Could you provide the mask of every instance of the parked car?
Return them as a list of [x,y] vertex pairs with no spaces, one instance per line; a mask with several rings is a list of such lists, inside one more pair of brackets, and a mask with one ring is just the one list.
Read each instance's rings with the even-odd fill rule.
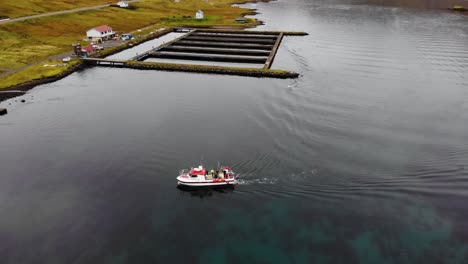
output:
[[124,34],[122,34],[121,37],[122,40],[129,40],[133,38],[132,34],[128,33]]

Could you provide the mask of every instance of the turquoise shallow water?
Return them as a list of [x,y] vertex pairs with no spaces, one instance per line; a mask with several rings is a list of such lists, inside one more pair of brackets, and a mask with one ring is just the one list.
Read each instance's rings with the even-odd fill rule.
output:
[[[468,180],[468,80],[465,72],[468,65],[468,17],[442,10],[423,10],[392,6],[368,5],[362,2],[293,0],[253,4],[266,24],[258,29],[307,31],[308,37],[285,37],[273,67],[301,72],[301,78],[294,80],[257,79],[243,77],[94,68],[75,73],[60,81],[35,88],[22,97],[0,103],[10,113],[0,118],[0,252],[2,263],[385,263],[466,263],[468,258],[468,232],[466,207]],[[206,166],[215,166],[219,162],[230,165],[239,175],[239,185],[233,190],[201,190],[189,192],[177,189],[175,178],[180,169],[198,165],[202,156]]]

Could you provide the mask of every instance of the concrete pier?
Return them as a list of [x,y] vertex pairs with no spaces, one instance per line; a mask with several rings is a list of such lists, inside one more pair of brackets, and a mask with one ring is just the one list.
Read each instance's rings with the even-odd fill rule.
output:
[[187,40],[202,41],[219,42],[240,43],[246,43],[265,44],[269,44],[273,45],[275,43],[275,39],[259,39],[241,38],[237,38],[219,37],[199,36],[189,36],[183,39]]
[[256,31],[258,30],[252,31],[240,30],[236,30],[228,29],[230,30],[220,29],[213,29],[205,28],[203,29],[197,29],[197,32],[210,33],[216,33],[227,34],[225,33],[232,34],[237,34],[235,33],[250,35],[277,35],[283,32],[284,36],[304,36],[309,34],[305,32],[295,31]]
[[182,40],[172,44],[172,46],[189,46],[210,47],[222,47],[226,48],[245,49],[259,49],[266,50],[270,51],[273,47],[273,45],[258,44],[242,43],[223,43],[219,42],[199,41],[194,41]]
[[208,61],[226,62],[249,63],[256,63],[261,64],[266,63],[267,57],[250,56],[230,55],[221,55],[205,54],[201,54],[173,52],[156,52],[149,55],[153,58],[177,59]]
[[264,67],[264,69],[270,69],[280,44],[283,37],[283,33],[280,33],[267,60],[266,61]]
[[[303,32],[249,31],[233,30],[193,29],[177,29],[187,33],[171,41],[165,43],[157,47],[135,56],[129,60],[124,61],[120,60],[88,58],[82,60],[87,64],[150,70],[158,70],[225,74],[258,77],[289,78],[295,78],[299,76],[297,73],[279,70],[270,70],[277,51],[284,35],[307,35]],[[243,64],[241,63],[258,64],[258,67],[243,68],[239,65],[227,66],[204,65],[168,63],[164,62],[142,62],[148,58],[171,59],[192,61],[211,61]]]
[[106,59],[98,58],[83,58],[82,60],[87,63],[89,64],[102,65],[121,66],[123,66],[126,62],[127,61],[121,60]]
[[256,31],[236,31],[196,29],[177,39],[150,51],[143,57],[141,57],[137,60],[141,61],[149,57],[165,59],[191,60],[229,62],[243,63],[264,64],[263,69],[270,69],[284,33],[280,32]]
[[218,54],[237,55],[258,56],[269,56],[270,52],[271,51],[265,50],[243,49],[221,48],[201,47],[179,46],[167,46],[159,51],[171,51],[189,53],[197,53]]
[[153,49],[141,54],[138,54],[130,59],[131,60],[143,61],[143,60],[147,59],[152,52],[159,50],[172,44],[178,42],[178,41],[187,37],[192,34],[196,31],[196,29],[190,31],[186,34],[183,35],[159,46],[157,48]]
[[230,33],[215,33],[201,32],[197,32],[191,35],[193,36],[197,36],[218,37],[228,37],[235,38],[239,37],[244,38],[266,39],[276,39],[279,34],[267,35],[250,34]]
[[279,78],[283,79],[290,78],[296,78],[300,75],[298,73],[282,70],[266,70],[259,68],[247,68],[229,67],[221,66],[199,65],[168,63],[146,62],[132,61],[127,63],[126,67],[134,69],[147,70],[175,71],[186,72],[191,72],[213,74],[232,75],[254,77]]

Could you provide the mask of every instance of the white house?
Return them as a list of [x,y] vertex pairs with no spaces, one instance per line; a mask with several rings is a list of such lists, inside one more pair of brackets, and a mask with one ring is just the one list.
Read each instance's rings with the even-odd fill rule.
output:
[[116,4],[120,7],[123,8],[128,8],[129,6],[128,2],[126,1],[120,1]]
[[87,38],[94,41],[101,41],[110,39],[114,37],[115,36],[115,32],[113,32],[112,28],[106,25],[102,25],[88,30],[87,33]]
[[195,18],[198,19],[203,19],[204,18],[204,14],[202,10],[198,10],[195,15]]

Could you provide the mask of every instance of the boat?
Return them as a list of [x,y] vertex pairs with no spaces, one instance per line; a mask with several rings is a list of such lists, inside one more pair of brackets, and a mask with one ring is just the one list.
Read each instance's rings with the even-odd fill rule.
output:
[[191,168],[190,170],[185,169],[180,171],[178,178],[177,176],[178,185],[194,187],[232,186],[236,183],[235,178],[235,174],[230,167],[226,166],[221,166],[218,170],[214,171],[214,170],[209,171],[201,165],[195,168]]
[[461,5],[455,5],[450,8],[449,9],[449,10],[456,11],[467,11],[468,9]]

